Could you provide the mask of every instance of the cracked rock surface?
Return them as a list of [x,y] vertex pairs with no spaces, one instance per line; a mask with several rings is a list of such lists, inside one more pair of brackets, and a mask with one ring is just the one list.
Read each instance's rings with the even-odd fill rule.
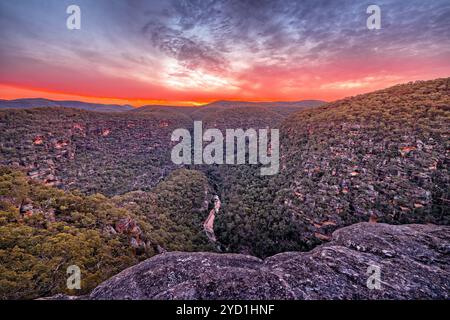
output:
[[[174,252],[158,255],[126,270],[99,285],[87,299],[448,299],[450,294],[450,227],[431,225],[396,225],[359,223],[338,230],[333,233],[331,241],[308,252],[289,252],[278,254],[263,260],[250,256],[237,254],[193,253]],[[368,289],[367,282],[370,275],[367,269],[372,265],[380,270],[380,289]]]

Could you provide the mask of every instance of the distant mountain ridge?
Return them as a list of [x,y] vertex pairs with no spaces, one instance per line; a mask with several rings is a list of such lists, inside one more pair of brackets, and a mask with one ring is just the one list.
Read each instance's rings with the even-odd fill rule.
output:
[[147,112],[159,111],[164,110],[177,111],[185,114],[189,114],[200,110],[204,111],[213,109],[215,110],[240,107],[247,107],[262,106],[268,108],[277,108],[294,109],[306,107],[313,107],[320,106],[326,103],[325,101],[315,100],[288,101],[272,102],[257,102],[235,101],[229,101],[223,100],[214,102],[200,106],[181,106],[159,105],[146,105],[136,108],[129,105],[90,103],[71,100],[53,100],[41,98],[25,98],[21,99],[8,100],[0,99],[0,109],[25,109],[47,107],[61,107],[78,109],[90,111],[105,112],[124,112],[128,111]]
[[27,99],[4,100],[0,100],[0,109],[26,109],[44,107],[60,107],[80,109],[89,111],[108,112],[124,112],[134,109],[131,105],[102,104],[90,103],[78,101],[62,101],[52,100],[40,98],[25,98]]
[[[206,117],[211,115],[212,113],[221,112],[227,113],[231,110],[237,110],[241,108],[262,108],[272,112],[276,112],[284,117],[292,113],[308,108],[320,107],[328,102],[317,100],[286,101],[272,102],[256,102],[234,101],[227,101],[223,100],[214,102],[204,105],[197,109],[192,114],[192,118],[195,120],[201,120]],[[224,117],[224,114],[220,115]]]
[[78,109],[89,111],[102,112],[125,112],[129,111],[141,113],[144,112],[167,111],[177,112],[188,115],[196,113],[195,119],[200,120],[208,112],[235,108],[248,107],[264,107],[271,110],[276,109],[284,115],[287,115],[302,108],[313,107],[317,107],[325,104],[325,101],[315,100],[286,101],[272,102],[260,102],[230,101],[222,100],[199,106],[182,106],[160,105],[145,105],[138,108],[127,105],[92,103],[70,100],[53,100],[41,98],[26,98],[22,99],[7,100],[0,99],[0,109],[24,109],[54,107],[60,107]]
[[288,101],[264,101],[258,102],[240,101],[220,100],[205,105],[202,107],[234,107],[253,106],[276,107],[274,106],[281,107],[310,107],[322,105],[328,102],[319,100],[310,100]]

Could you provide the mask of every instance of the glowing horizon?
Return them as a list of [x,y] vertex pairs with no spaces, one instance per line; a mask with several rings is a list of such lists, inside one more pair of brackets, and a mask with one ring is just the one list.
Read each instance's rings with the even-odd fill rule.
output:
[[0,99],[40,98],[138,106],[151,104],[172,105],[200,105],[219,100],[246,101],[284,101],[317,100],[331,101],[415,80],[427,80],[450,76],[450,31],[447,18],[450,14],[450,3],[444,0],[428,1],[377,1],[381,8],[382,30],[368,30],[366,26],[366,3],[326,1],[319,7],[315,1],[260,1],[256,2],[234,1],[128,1],[80,0],[75,3],[81,7],[82,30],[67,30],[65,23],[67,6],[73,3],[68,1],[30,1],[18,3],[0,0],[0,70]]

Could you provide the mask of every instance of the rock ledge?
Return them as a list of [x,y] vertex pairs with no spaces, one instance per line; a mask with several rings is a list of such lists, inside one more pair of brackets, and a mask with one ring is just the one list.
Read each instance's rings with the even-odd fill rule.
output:
[[[236,254],[192,253],[175,252],[158,255],[127,269],[101,284],[93,290],[88,299],[448,299],[450,294],[450,227],[431,225],[406,225],[398,226],[382,224],[359,223],[335,231],[330,242],[316,248],[309,252],[289,252],[276,255],[263,260],[251,256]],[[381,289],[371,289],[367,287],[369,265],[380,267]]]

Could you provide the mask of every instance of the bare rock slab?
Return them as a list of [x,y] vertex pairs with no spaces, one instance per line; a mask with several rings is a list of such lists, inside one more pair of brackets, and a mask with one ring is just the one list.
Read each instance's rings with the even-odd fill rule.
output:
[[[126,270],[99,285],[90,295],[88,299],[288,299],[450,299],[450,227],[431,225],[396,225],[360,223],[333,232],[331,241],[308,252],[290,252],[279,254],[263,260],[250,256],[236,254],[192,253],[175,252],[158,255]],[[368,288],[371,267],[379,270],[379,288]]]

